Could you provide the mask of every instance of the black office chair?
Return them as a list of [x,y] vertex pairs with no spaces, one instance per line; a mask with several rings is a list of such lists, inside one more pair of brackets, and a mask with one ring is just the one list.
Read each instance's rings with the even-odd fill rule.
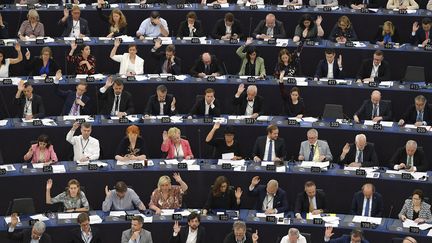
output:
[[402,243],[403,242],[403,238],[392,238],[392,243]]
[[334,104],[325,104],[324,110],[322,116],[323,119],[342,119],[344,118],[343,111],[343,107],[342,105]]
[[4,164],[4,160],[3,155],[1,149],[0,152],[0,165],[3,165]]
[[425,80],[425,74],[424,67],[418,66],[407,66],[406,69],[404,79],[403,77],[402,81],[407,82],[424,82]]
[[305,233],[301,232],[300,234],[304,236],[306,238],[306,242],[309,243],[313,242],[312,241],[311,234],[309,233]]
[[16,198],[11,201],[6,215],[9,215],[13,213],[16,213],[20,215],[23,214],[33,214],[36,212],[33,199],[31,198]]

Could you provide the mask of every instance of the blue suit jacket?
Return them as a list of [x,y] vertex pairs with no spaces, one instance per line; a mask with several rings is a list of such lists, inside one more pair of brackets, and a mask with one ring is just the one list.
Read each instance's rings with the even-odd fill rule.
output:
[[[328,242],[333,243],[349,243],[351,242],[351,238],[350,235],[344,235],[340,237],[335,239],[332,239]],[[361,243],[368,243],[370,242],[364,239],[363,240],[362,238]]]
[[[279,213],[288,211],[288,203],[286,195],[286,193],[283,189],[279,188],[278,189],[275,196],[274,197],[273,204],[273,208],[277,209],[278,214]],[[262,205],[265,198],[267,194],[266,187],[266,185],[259,185],[255,187],[253,191],[248,192],[250,196],[258,197],[255,207],[256,210],[262,210]]]
[[[383,199],[380,193],[374,192],[372,198],[371,215],[369,216],[374,217],[382,217],[384,209],[383,204]],[[351,210],[351,214],[354,215],[361,215],[362,213],[364,197],[362,191],[359,191],[354,194],[352,202]]]
[[[68,115],[75,101],[76,97],[76,91],[72,90],[62,90],[58,88],[57,89],[57,94],[65,100],[61,115]],[[90,115],[90,111],[88,103],[90,99],[85,93],[82,97],[82,101],[86,104],[83,108],[81,106],[80,115]]]

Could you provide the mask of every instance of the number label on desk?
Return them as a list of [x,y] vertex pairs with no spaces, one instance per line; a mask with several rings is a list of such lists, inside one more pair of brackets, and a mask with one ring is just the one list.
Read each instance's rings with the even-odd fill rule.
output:
[[432,51],[432,45],[429,43],[425,45],[424,50],[427,51]]
[[363,228],[371,228],[371,223],[369,222],[364,222],[364,221],[360,223],[362,229]]
[[407,10],[405,9],[399,9],[399,14],[407,14]]
[[419,90],[419,88],[420,88],[418,84],[410,84],[410,86],[409,86],[411,90]]
[[91,76],[87,76],[89,77],[86,77],[86,82],[95,82],[95,77]]
[[373,124],[373,130],[383,130],[383,128],[382,124],[376,123],[377,124]]
[[336,128],[340,127],[340,123],[335,121],[331,121],[333,122],[330,122],[330,127],[332,127]]
[[35,5],[31,4],[27,4],[27,8],[28,10],[35,9],[36,9]]
[[295,8],[293,5],[288,5],[287,4],[286,9],[291,11],[296,9]]
[[268,44],[271,45],[275,45],[276,43],[276,39],[275,38],[272,38],[268,39]]
[[129,81],[135,81],[136,80],[135,76],[127,76],[126,80]]
[[0,175],[5,175],[7,173],[6,169],[1,168],[0,171]]
[[370,87],[378,87],[378,83],[376,82],[369,82],[368,85]]
[[141,5],[140,3],[140,8],[143,9],[147,9],[148,7],[148,5],[144,3],[142,3]]
[[169,76],[167,76],[167,81],[171,81],[170,82],[176,81],[176,77],[173,75]]
[[44,81],[45,83],[49,84],[54,82],[54,79],[51,77],[46,77]]
[[43,125],[41,120],[37,119],[38,120],[33,120],[32,124],[34,125],[32,126],[42,126]]
[[143,164],[141,163],[133,163],[133,169],[142,169],[143,168]]
[[229,42],[231,44],[238,44],[239,43],[238,39],[231,38]]
[[229,220],[229,216],[226,214],[223,214],[219,215],[219,220],[222,221],[228,221]]
[[337,81],[334,79],[329,79],[328,81],[328,85],[337,85]]
[[200,43],[200,39],[196,37],[194,37],[191,39],[191,43],[195,44],[199,44]]
[[177,213],[178,214],[173,214],[172,217],[173,220],[177,221],[182,220],[182,215]]
[[255,4],[251,5],[250,5],[249,9],[250,7],[250,10],[257,10],[258,8],[259,7]]
[[255,119],[253,118],[245,118],[245,123],[248,124],[254,124],[255,123]]
[[230,169],[232,169],[232,165],[229,163],[222,163],[222,169],[232,170]]
[[274,216],[266,216],[266,222],[270,222],[275,223],[276,221],[276,217]]
[[51,165],[45,165],[47,166],[43,166],[42,171],[46,173],[53,172],[53,169]]
[[393,44],[391,43],[385,43],[384,46],[385,49],[393,49]]
[[131,221],[133,219],[134,215],[132,214],[126,214],[125,217],[126,222],[127,221]]
[[411,174],[409,173],[402,173],[401,176],[401,178],[407,180],[411,180],[413,178]]
[[44,44],[45,42],[43,38],[37,38],[36,40],[36,44]]
[[0,40],[0,45],[5,45],[5,42],[2,40]]
[[208,76],[207,78],[207,82],[215,82],[216,81],[216,77],[214,76]]
[[332,11],[332,8],[329,6],[324,6],[323,9],[323,11],[327,11],[328,12]]
[[219,4],[213,4],[213,9],[221,9],[221,5]]
[[369,13],[369,12],[368,8],[361,8],[360,12],[361,10],[361,13]]
[[320,173],[321,172],[321,168],[320,167],[312,166],[311,168],[311,172],[314,173]]
[[273,164],[268,164],[270,165],[266,165],[266,171],[276,171],[276,166]]
[[85,120],[84,118],[76,118],[78,119],[74,120],[80,124],[82,124],[86,121]]
[[307,40],[306,43],[307,46],[314,46],[315,44],[316,43],[312,40]]
[[354,43],[351,41],[347,41],[346,40],[345,47],[354,47]]
[[320,225],[324,224],[323,223],[323,219],[321,218],[314,218],[313,220],[313,224]]
[[411,233],[415,233],[416,234],[420,233],[420,231],[419,227],[415,227],[411,226],[409,229],[410,234]]
[[119,119],[119,123],[129,123],[129,119],[126,117],[120,117]]
[[170,117],[162,117],[161,119],[161,123],[170,123],[171,122]]
[[293,126],[298,125],[298,122],[294,119],[288,119],[288,125]]
[[213,123],[213,118],[211,117],[204,117],[203,122],[206,123]]
[[296,79],[291,77],[289,77],[286,82],[288,84],[296,84]]
[[85,43],[84,42],[82,38],[77,38],[76,37],[75,42],[77,45]]
[[426,133],[427,131],[428,130],[424,127],[417,127],[417,133]]
[[8,78],[5,79],[4,78],[2,83],[4,84],[2,85],[8,85],[12,84],[12,79]]
[[247,82],[251,83],[255,83],[256,82],[256,78],[252,76],[251,77],[247,77]]
[[363,169],[356,169],[356,175],[359,176],[365,176],[366,175],[366,171]]
[[88,170],[93,171],[94,170],[98,170],[98,165],[97,164],[93,164],[89,163],[88,166]]
[[185,5],[183,4],[178,3],[180,4],[176,4],[176,8],[179,9],[184,9],[185,7]]
[[187,169],[187,163],[178,163],[178,169]]

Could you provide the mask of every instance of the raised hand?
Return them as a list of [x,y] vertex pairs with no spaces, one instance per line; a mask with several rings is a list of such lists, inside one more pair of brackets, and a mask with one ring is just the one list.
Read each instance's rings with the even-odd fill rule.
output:
[[245,43],[246,46],[252,44],[253,42],[253,38],[252,37],[248,37]]
[[179,173],[173,173],[173,178],[174,178],[176,182],[180,183],[182,180],[182,179]]
[[175,221],[175,223],[173,227],[173,231],[176,233],[179,233],[181,228],[181,227],[178,222],[179,221]]
[[75,130],[79,128],[80,127],[80,123],[79,122],[75,122],[72,127],[72,130]]
[[327,238],[331,238],[334,234],[333,232],[332,234],[333,228],[334,227],[326,227],[325,233],[325,237]]
[[174,108],[175,108],[176,100],[174,96],[173,99],[171,103],[171,107]]
[[315,22],[317,26],[320,26],[323,19],[322,16],[318,15],[316,21]]
[[18,87],[17,85],[18,90],[22,92],[24,89],[24,80],[20,80],[18,83]]
[[412,28],[412,32],[416,32],[419,28],[419,25],[417,21],[413,23]]
[[114,81],[111,76],[109,76],[106,81],[105,86],[110,87],[113,85]]
[[27,50],[25,54],[26,59],[29,60],[30,60],[31,54],[28,48],[25,50]]
[[339,67],[342,67],[342,55],[339,55],[338,59],[337,57],[337,62]]
[[15,44],[15,49],[17,52],[21,52],[21,46],[17,41]]
[[53,182],[52,179],[48,179],[46,185],[46,190],[51,190]]
[[105,186],[105,193],[107,198],[110,197],[111,193],[111,192],[108,188],[108,186]]
[[159,38],[158,37],[155,41],[154,49],[155,47],[155,49],[159,49],[162,45],[162,40]]
[[114,46],[117,47],[119,47],[120,43],[120,38],[115,38],[114,42]]
[[346,143],[343,148],[342,153],[346,154],[350,151],[350,147],[349,143]]
[[252,239],[254,243],[256,243],[257,242],[259,238],[258,234],[258,230],[256,230],[255,233],[252,234]]
[[71,44],[71,48],[74,52],[75,49],[76,51],[77,45],[75,41],[72,41]]
[[11,216],[11,221],[10,226],[11,228],[15,228],[18,223],[18,218],[16,213],[13,213]]
[[251,185],[254,186],[256,186],[260,181],[260,180],[259,176],[254,176],[251,181]]
[[66,7],[63,12],[64,13],[64,17],[67,18],[69,15],[69,11]]
[[220,128],[220,122],[215,122],[213,126],[213,129],[217,129],[216,130]]
[[167,131],[163,131],[162,135],[163,139],[163,141],[165,141],[169,138],[168,137]]
[[241,83],[238,88],[237,93],[240,94],[245,90],[245,87],[243,83]]
[[236,199],[240,199],[243,192],[241,188],[239,187],[237,187],[235,191],[235,195]]

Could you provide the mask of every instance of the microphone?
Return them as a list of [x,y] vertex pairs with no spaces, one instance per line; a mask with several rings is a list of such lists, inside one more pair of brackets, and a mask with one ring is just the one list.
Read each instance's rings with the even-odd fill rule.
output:
[[251,30],[252,32],[251,27],[252,29],[252,23],[253,17],[250,17],[249,20],[249,35],[247,36],[251,37]]
[[393,209],[393,204],[392,206],[391,204],[389,213],[388,218],[391,218],[392,211]]
[[13,212],[9,212],[13,209],[11,209],[12,205],[12,201],[9,201],[9,202],[5,216],[6,215],[7,216],[11,214]]
[[96,115],[99,114],[99,107],[100,109],[99,104],[99,99],[98,95],[99,91],[96,85],[95,87],[96,102]]
[[228,75],[228,72],[224,61],[222,62],[225,73],[225,75],[229,76]]
[[201,131],[199,127],[197,131],[199,133],[197,134],[198,140],[198,152],[199,158],[202,158],[201,149]]

